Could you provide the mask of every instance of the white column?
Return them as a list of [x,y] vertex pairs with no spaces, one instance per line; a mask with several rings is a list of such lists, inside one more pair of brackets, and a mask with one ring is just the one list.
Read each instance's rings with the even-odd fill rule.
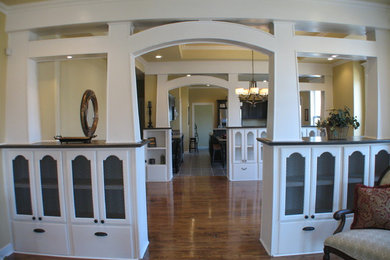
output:
[[135,68],[135,61],[134,56],[130,55],[129,50],[129,39],[131,28],[131,23],[127,22],[109,23],[109,37],[110,43],[108,48],[107,67],[107,142],[135,142],[140,141],[140,134],[138,114]]
[[390,125],[389,121],[390,115],[390,104],[389,100],[390,96],[390,75],[389,71],[390,65],[390,30],[384,30],[376,29],[375,33],[376,39],[377,58],[378,88],[378,138],[390,138]]
[[28,50],[29,32],[14,32],[8,34],[8,46],[12,51],[12,55],[8,57],[7,66],[6,97],[6,118],[5,126],[6,136],[5,141],[8,143],[28,143],[40,140],[40,135],[39,110],[37,110],[38,102],[36,75],[36,63],[28,59]]
[[293,42],[294,40],[294,27],[293,23],[285,22],[274,22],[275,42],[276,46],[274,55],[270,55],[269,64],[269,73],[270,77],[269,92],[269,97],[267,127],[267,134],[268,138],[274,141],[296,141],[301,140],[300,135],[299,104],[299,91],[296,53]]
[[378,138],[378,118],[380,111],[378,111],[378,79],[377,62],[377,58],[368,58],[367,62],[363,63],[365,70],[365,123],[364,136],[374,138]]
[[168,76],[166,75],[157,75],[157,86],[156,107],[156,127],[170,127],[169,119],[168,117],[169,113],[168,112],[169,108],[168,95],[168,90],[165,86],[168,80]]
[[235,93],[235,88],[239,87],[238,84],[238,74],[229,74],[229,79],[228,100],[228,121],[227,123],[229,127],[232,127],[241,126],[241,107],[240,109],[241,104],[238,97]]

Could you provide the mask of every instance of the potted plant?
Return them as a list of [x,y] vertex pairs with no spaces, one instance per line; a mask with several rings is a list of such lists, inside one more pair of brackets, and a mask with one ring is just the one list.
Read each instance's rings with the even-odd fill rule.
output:
[[351,115],[350,110],[347,106],[343,109],[331,109],[328,116],[325,120],[317,122],[317,128],[326,128],[328,139],[346,139],[348,132],[349,128],[352,127],[356,130],[360,125],[360,124],[355,117]]

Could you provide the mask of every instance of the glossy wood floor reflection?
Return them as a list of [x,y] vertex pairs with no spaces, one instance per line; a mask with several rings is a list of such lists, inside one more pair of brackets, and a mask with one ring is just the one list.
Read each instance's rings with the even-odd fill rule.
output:
[[[261,199],[261,182],[229,182],[226,177],[218,176],[176,176],[171,183],[147,183],[148,217],[150,246],[143,260],[160,259],[272,259],[267,254],[259,241],[260,231]],[[277,259],[322,259],[322,255],[286,257]]]

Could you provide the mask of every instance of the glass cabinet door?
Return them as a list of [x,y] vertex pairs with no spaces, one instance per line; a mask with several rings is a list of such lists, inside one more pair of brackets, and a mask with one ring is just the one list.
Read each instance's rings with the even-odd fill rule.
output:
[[344,149],[344,182],[345,184],[343,188],[344,192],[343,197],[343,208],[353,209],[354,191],[356,184],[363,184],[368,185],[368,172],[369,164],[368,166],[369,147],[359,146],[361,147],[349,147]]
[[110,156],[105,160],[103,161],[104,183],[105,209],[105,217],[108,219],[126,219],[125,213],[124,190],[123,167],[123,162],[118,157],[114,156]]
[[257,158],[257,142],[256,138],[257,136],[256,131],[258,130],[245,130],[245,143],[246,153],[245,158],[246,162],[256,162]]
[[242,163],[244,159],[243,147],[244,145],[243,135],[242,131],[238,130],[234,130],[233,133],[233,142],[234,148],[233,146],[234,152],[234,162],[237,163]]
[[310,212],[311,219],[315,217],[314,214],[316,215],[321,214],[322,217],[332,217],[333,212],[338,209],[339,195],[340,171],[341,173],[340,164],[341,149],[336,147],[326,147],[324,148],[313,148],[312,155],[312,188]]
[[105,223],[129,223],[129,216],[128,209],[130,208],[127,202],[129,185],[127,176],[128,172],[128,151],[98,151],[98,169],[100,184],[99,189],[100,213]]
[[36,177],[37,181],[37,196],[39,216],[45,219],[49,219],[53,221],[65,220],[64,211],[64,200],[61,158],[61,152],[57,151],[43,152],[35,152]]
[[77,221],[90,222],[92,218],[97,224],[98,218],[97,205],[95,169],[95,152],[82,152],[84,153],[69,152],[67,154],[68,158],[67,160],[70,165],[71,174],[70,175],[70,182],[72,185],[71,195],[73,200],[72,219]]
[[34,191],[33,188],[33,181],[31,178],[32,170],[31,166],[33,157],[31,153],[26,153],[10,152],[10,158],[9,162],[11,162],[12,186],[14,192],[13,196],[14,202],[14,212],[15,216],[27,216],[30,218],[35,213],[33,210],[33,201],[35,201],[32,196]]
[[310,190],[309,177],[310,172],[309,171],[310,149],[298,149],[300,148],[293,149],[289,148],[282,150],[282,169],[281,176],[282,180],[281,191],[281,214],[282,218],[291,217],[301,215],[308,214],[308,198]]

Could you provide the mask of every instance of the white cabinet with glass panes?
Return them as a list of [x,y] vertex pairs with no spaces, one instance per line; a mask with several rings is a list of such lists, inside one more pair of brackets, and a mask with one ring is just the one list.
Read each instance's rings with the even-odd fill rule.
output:
[[72,236],[74,255],[78,256],[99,257],[107,257],[128,258],[132,256],[130,221],[130,216],[129,181],[127,173],[128,169],[129,156],[128,151],[122,151],[66,151],[66,158],[68,182],[68,190],[70,197],[69,205],[70,213]]
[[12,220],[12,228],[15,251],[24,252],[39,252],[44,254],[68,255],[69,251],[68,232],[66,222],[65,202],[62,167],[62,161],[61,152],[52,150],[31,151],[27,150],[10,150],[6,152],[7,156],[7,170],[6,175],[9,185],[9,192]]
[[253,180],[259,180],[257,151],[258,149],[257,135],[257,131],[256,127],[251,129],[236,129],[230,130],[231,135],[229,138],[229,142],[231,147],[232,155],[232,172],[230,175],[230,179],[234,181]]
[[[331,234],[333,230],[329,229],[329,225],[333,227],[337,224],[332,218],[333,212],[337,210],[339,205],[339,189],[341,166],[340,162],[341,148],[335,147],[318,147],[314,148],[300,147],[293,147],[281,149],[281,180],[280,205],[279,248],[279,254],[291,254],[298,253],[303,246],[307,252],[314,252],[320,250],[323,246],[323,240]],[[289,235],[292,232],[297,235],[293,241]]]

